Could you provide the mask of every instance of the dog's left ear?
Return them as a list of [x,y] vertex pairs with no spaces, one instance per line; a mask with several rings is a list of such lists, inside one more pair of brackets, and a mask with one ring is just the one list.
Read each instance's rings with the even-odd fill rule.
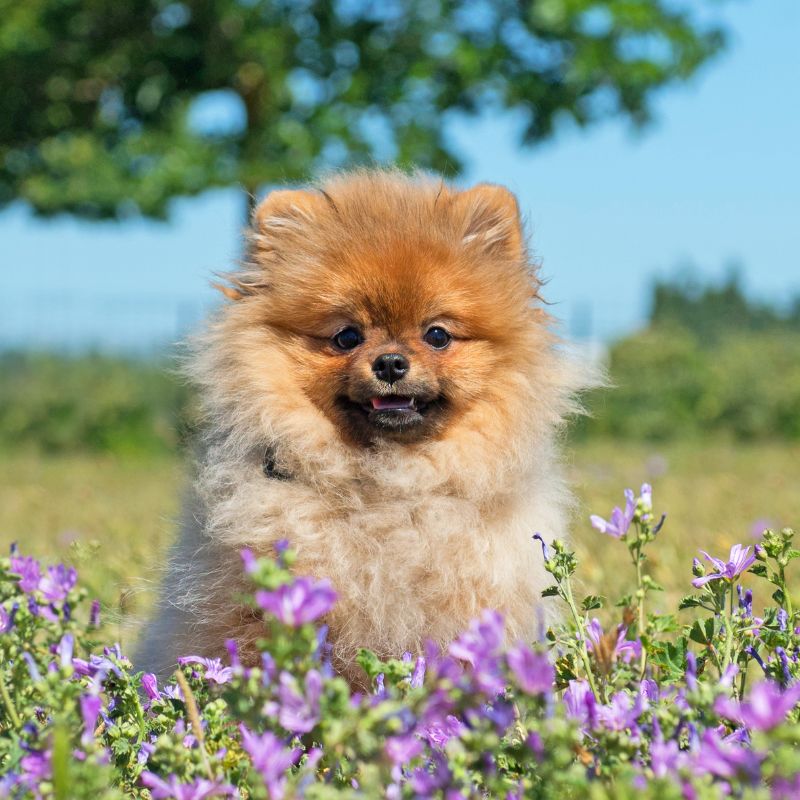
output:
[[514,195],[504,187],[493,184],[483,183],[456,195],[456,201],[463,213],[463,242],[480,247],[489,252],[513,258],[520,258],[524,256],[524,240],[518,204]]

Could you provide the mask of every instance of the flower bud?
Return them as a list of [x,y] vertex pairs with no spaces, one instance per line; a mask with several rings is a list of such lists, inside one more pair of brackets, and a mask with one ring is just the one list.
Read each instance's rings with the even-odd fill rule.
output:
[[703,577],[705,574],[705,568],[698,558],[694,558],[692,565],[692,574],[696,577]]

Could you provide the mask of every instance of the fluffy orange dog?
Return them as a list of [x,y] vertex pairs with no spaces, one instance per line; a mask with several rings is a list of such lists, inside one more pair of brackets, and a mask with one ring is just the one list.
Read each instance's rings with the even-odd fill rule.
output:
[[193,505],[166,583],[164,607],[147,634],[140,666],[164,669],[182,653],[220,654],[225,638],[234,637],[251,657],[264,625],[234,599],[244,588],[239,551],[245,547],[266,555],[285,537],[297,553],[296,573],[330,578],[340,597],[328,620],[337,667],[352,680],[358,679],[353,657],[362,646],[388,657],[419,649],[427,638],[445,645],[486,607],[504,612],[510,636],[533,637],[542,616],[540,590],[548,584],[532,533],[563,537],[568,499],[559,464],[557,437],[580,377],[557,344],[538,296],[539,282],[528,258],[516,200],[506,189],[488,184],[460,192],[435,180],[392,172],[366,171],[336,176],[315,189],[271,192],[254,213],[249,261],[224,290],[229,300],[196,343],[190,372],[201,389],[209,432]]

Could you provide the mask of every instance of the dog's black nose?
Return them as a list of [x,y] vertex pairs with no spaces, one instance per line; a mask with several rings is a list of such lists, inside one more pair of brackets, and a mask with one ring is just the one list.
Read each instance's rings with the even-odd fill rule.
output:
[[386,353],[381,355],[373,362],[372,367],[374,373],[379,380],[392,384],[399,380],[408,372],[410,365],[406,357],[398,353]]

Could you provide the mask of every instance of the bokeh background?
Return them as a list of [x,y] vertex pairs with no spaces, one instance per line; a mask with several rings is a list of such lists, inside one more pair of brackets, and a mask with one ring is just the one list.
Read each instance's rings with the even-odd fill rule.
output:
[[146,611],[175,527],[195,423],[192,390],[175,375],[175,346],[218,302],[209,284],[213,272],[232,268],[242,252],[241,232],[254,201],[273,186],[300,182],[324,169],[375,162],[437,170],[460,184],[498,181],[517,193],[547,285],[546,294],[564,336],[608,367],[614,386],[586,398],[592,417],[575,423],[565,444],[578,500],[574,531],[588,588],[598,594],[618,580],[618,551],[586,524],[589,510],[606,515],[625,487],[653,481],[657,508],[670,513],[652,566],[669,599],[688,589],[689,565],[699,546],[721,556],[733,542],[754,543],[765,526],[798,525],[800,510],[800,119],[796,53],[800,16],[797,0],[564,0],[417,2],[410,0],[214,0],[210,2],[42,0],[23,4],[0,2],[0,543],[75,563],[124,641]]

